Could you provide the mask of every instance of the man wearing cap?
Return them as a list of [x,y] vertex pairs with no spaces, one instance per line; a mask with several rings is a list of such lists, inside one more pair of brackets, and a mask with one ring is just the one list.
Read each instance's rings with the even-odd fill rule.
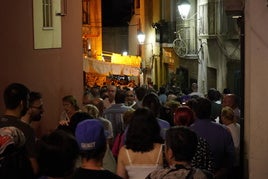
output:
[[73,179],[99,178],[120,179],[122,178],[118,176],[111,172],[107,170],[103,169],[102,164],[103,166],[103,157],[104,157],[107,145],[104,130],[102,123],[98,120],[94,119],[90,119],[82,121],[78,124],[76,128],[75,135],[77,141],[80,148],[81,162],[81,166],[76,170],[74,174]]

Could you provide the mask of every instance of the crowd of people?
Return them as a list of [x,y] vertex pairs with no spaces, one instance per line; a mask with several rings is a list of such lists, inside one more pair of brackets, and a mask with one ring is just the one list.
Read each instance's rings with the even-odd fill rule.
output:
[[0,118],[0,178],[11,179],[62,179],[109,178],[122,179],[176,179],[196,178],[203,179],[213,178],[218,179],[225,179],[240,178],[240,122],[241,122],[238,97],[230,92],[222,93],[215,89],[209,89],[207,94],[199,93],[197,83],[192,84],[192,91],[187,94],[183,94],[165,86],[161,87],[157,90],[143,86],[132,88],[125,87],[121,88],[112,84],[102,87],[95,86],[87,89],[83,95],[83,100],[81,106],[72,94],[62,97],[62,104],[63,110],[54,131],[37,139],[35,131],[30,124],[34,121],[40,121],[44,112],[42,94],[38,92],[34,92],[24,85],[19,83],[12,83],[5,88],[4,95],[5,112]]

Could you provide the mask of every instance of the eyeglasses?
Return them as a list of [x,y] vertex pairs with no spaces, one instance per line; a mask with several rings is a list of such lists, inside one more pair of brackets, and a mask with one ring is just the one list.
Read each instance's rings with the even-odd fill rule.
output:
[[31,106],[30,108],[34,108],[40,110],[44,109],[43,108],[43,105],[38,106],[40,107],[35,106]]

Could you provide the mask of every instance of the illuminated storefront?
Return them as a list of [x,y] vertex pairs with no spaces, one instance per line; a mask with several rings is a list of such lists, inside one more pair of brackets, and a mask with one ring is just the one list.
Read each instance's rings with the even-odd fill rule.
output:
[[108,77],[113,75],[122,76],[127,76],[131,78],[132,79],[128,81],[135,80],[135,84],[139,84],[140,80],[140,76],[141,72],[140,68],[141,58],[138,56],[123,56],[119,54],[112,54],[111,58],[111,62],[107,62],[104,60],[99,60],[89,57],[84,58],[83,65],[83,70],[85,73],[85,81],[86,85],[90,86],[99,85],[97,86],[102,86],[110,82],[108,78]]

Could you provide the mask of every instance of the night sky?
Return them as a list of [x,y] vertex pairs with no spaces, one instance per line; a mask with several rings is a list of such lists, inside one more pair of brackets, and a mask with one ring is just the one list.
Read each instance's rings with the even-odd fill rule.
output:
[[112,27],[121,26],[127,26],[129,21],[130,21],[131,16],[133,13],[134,4],[134,0],[102,0],[102,20],[103,26],[107,27],[112,26]]

